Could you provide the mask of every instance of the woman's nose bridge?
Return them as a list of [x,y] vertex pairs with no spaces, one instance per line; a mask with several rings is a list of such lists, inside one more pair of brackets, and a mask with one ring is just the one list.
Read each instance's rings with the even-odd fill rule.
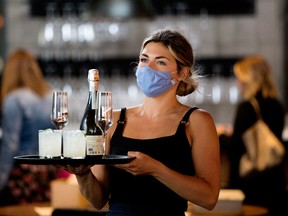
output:
[[147,67],[148,66],[153,69],[157,69],[154,67],[156,67],[156,63],[152,60],[149,60],[147,63]]

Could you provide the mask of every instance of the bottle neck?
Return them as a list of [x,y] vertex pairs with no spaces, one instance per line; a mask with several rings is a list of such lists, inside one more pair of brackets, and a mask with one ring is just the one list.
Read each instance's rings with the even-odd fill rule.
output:
[[94,81],[89,81],[89,93],[92,92],[97,92],[98,90],[98,80],[92,80]]
[[95,110],[96,108],[97,90],[98,92],[98,81],[89,81],[89,98],[88,100],[89,108]]
[[88,104],[90,110],[96,110],[97,104],[96,105],[97,101],[97,92],[93,91],[89,91],[89,95]]

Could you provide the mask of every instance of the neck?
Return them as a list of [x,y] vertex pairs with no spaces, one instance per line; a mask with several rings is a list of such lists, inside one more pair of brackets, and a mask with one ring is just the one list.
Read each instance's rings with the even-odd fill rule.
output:
[[142,116],[147,116],[148,118],[155,119],[161,116],[164,116],[170,114],[177,113],[183,111],[183,105],[176,101],[176,103],[172,103],[170,102],[169,104],[165,103],[145,103],[140,106],[140,111]]

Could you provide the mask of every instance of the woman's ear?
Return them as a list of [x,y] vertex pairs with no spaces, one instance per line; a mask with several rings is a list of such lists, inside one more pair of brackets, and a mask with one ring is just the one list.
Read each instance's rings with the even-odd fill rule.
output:
[[183,67],[180,72],[179,74],[178,81],[181,81],[187,79],[190,69],[189,67]]

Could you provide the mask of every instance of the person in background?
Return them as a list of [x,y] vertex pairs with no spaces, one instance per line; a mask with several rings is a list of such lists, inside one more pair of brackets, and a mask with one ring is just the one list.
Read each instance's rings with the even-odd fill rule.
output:
[[13,156],[24,155],[34,155],[38,154],[38,130],[53,127],[50,118],[52,97],[50,93],[51,91],[50,87],[45,80],[37,62],[31,54],[27,51],[22,49],[18,49],[9,56],[6,63],[2,79],[0,100],[2,115],[2,140],[0,148],[0,205],[16,204],[37,201],[46,201],[50,199],[49,188],[50,180],[57,176],[57,169],[53,166],[38,166],[20,165],[14,164]]
[[259,205],[269,208],[269,215],[278,216],[285,215],[285,184],[286,186],[284,163],[260,172],[256,171],[246,177],[240,177],[239,172],[240,159],[245,152],[246,154],[246,149],[242,139],[243,133],[256,122],[257,118],[256,113],[249,99],[255,98],[258,102],[264,122],[266,122],[275,135],[282,141],[282,133],[284,126],[284,108],[279,99],[275,85],[272,80],[272,73],[268,62],[262,56],[256,55],[245,57],[234,64],[234,73],[237,79],[237,83],[242,94],[243,101],[239,102],[236,112],[232,130],[228,133],[223,127],[218,132],[220,141],[220,145],[225,145],[229,150],[231,166],[230,177],[230,188],[241,188],[245,195],[244,203],[249,204]]
[[144,95],[143,103],[137,106],[114,110],[113,117],[115,124],[108,130],[106,152],[110,154],[127,155],[135,158],[132,162],[125,164],[119,164],[111,166],[97,165],[90,168],[81,166],[77,167],[67,166],[68,171],[75,174],[83,194],[94,207],[100,209],[109,201],[109,207],[108,216],[121,216],[164,215],[183,216],[187,208],[187,200],[209,210],[213,209],[218,199],[220,184],[220,165],[219,142],[214,122],[210,114],[206,111],[181,104],[176,96],[185,96],[195,91],[198,85],[196,71],[193,70],[194,62],[192,47],[184,36],[177,31],[167,29],[158,31],[146,38],[143,43],[140,53],[139,61],[136,73],[137,82]]

